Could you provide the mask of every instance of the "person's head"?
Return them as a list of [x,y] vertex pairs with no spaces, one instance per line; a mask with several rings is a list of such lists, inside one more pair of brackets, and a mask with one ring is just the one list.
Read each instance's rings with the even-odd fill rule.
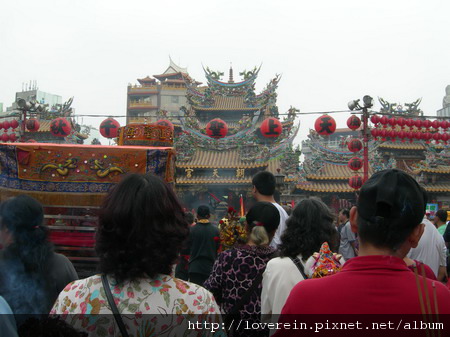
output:
[[100,272],[113,276],[118,283],[143,277],[153,277],[157,274],[170,274],[172,265],[176,261],[184,241],[188,234],[188,224],[185,219],[183,209],[172,189],[161,179],[151,174],[130,174],[120,181],[107,195],[101,208],[99,218],[99,226],[97,234],[96,250],[100,260]]
[[442,210],[438,210],[435,215],[435,224],[440,226],[441,225],[445,224],[447,220],[447,211],[440,209]]
[[333,224],[333,215],[331,211],[322,201],[317,198],[313,197],[301,201],[294,209],[291,215],[286,222],[286,229],[281,238],[280,252],[282,256],[291,257],[295,257],[300,254],[304,260],[308,259],[314,252],[318,252],[321,246],[324,242],[328,242],[332,250],[336,250],[338,238],[337,232]]
[[410,249],[417,246],[424,229],[422,222],[427,202],[427,195],[424,189],[410,176],[405,172],[395,169],[390,169],[377,172],[362,186],[356,207],[352,208],[350,218],[353,231],[359,231],[360,247],[370,246],[396,256],[403,258]]
[[340,223],[343,223],[347,222],[350,216],[350,213],[348,209],[341,209],[339,212],[338,218]]
[[197,210],[197,215],[198,219],[209,219],[210,217],[210,208],[206,205],[200,205]]
[[186,212],[184,217],[187,223],[189,224],[193,224],[195,222],[195,218],[194,214],[190,212]]
[[278,228],[280,220],[280,214],[278,210],[272,203],[268,202],[256,202],[250,209],[246,215],[247,228],[249,241],[251,240],[255,245],[259,246],[268,244],[273,237],[277,228]]
[[267,171],[261,171],[254,175],[252,179],[253,191],[252,189],[253,194],[257,200],[259,195],[269,197],[274,195],[276,184],[275,178],[273,174]]

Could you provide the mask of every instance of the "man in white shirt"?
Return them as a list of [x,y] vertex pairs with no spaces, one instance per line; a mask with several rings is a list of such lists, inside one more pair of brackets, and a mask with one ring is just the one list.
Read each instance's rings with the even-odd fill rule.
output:
[[433,271],[439,281],[443,281],[446,276],[446,258],[447,250],[442,234],[441,236],[435,226],[425,217],[422,223],[425,225],[423,234],[416,248],[411,249],[407,256],[411,259],[419,261],[429,266]]
[[261,171],[256,174],[252,179],[252,192],[254,197],[258,202],[262,201],[271,202],[278,210],[280,214],[280,222],[276,232],[270,244],[273,248],[277,248],[281,243],[281,237],[284,232],[286,227],[285,223],[288,217],[288,215],[284,209],[277,203],[274,198],[274,194],[276,186],[275,178],[273,174],[267,171]]
[[340,243],[339,252],[343,257],[346,261],[353,257],[357,256],[357,242],[356,235],[351,229],[349,218],[349,210],[341,210],[339,213],[339,221],[344,224],[340,231]]

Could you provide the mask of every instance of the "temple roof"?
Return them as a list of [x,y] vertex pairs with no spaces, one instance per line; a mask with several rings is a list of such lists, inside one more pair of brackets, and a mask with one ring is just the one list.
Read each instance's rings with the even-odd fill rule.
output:
[[[362,169],[358,171],[353,171],[349,168],[348,168],[347,164],[339,164],[325,163],[324,166],[314,173],[307,175],[307,179],[316,180],[347,180],[351,177],[362,173]],[[369,176],[373,174],[373,171],[369,164]]]
[[157,81],[153,78],[148,76],[148,75],[144,78],[140,79],[138,79],[138,81],[141,85],[148,84],[155,84],[156,82]]
[[388,149],[409,150],[425,150],[426,148],[424,144],[416,142],[411,143],[407,142],[393,142],[387,141],[381,144],[380,144],[378,148],[381,149]]
[[251,107],[247,106],[244,102],[244,96],[219,96],[217,95],[212,97],[215,99],[213,105],[209,107],[199,106],[193,106],[194,109],[199,110],[206,111],[225,110],[229,110],[227,111],[234,110],[255,111],[259,109],[259,107]]
[[301,182],[296,185],[296,189],[310,192],[335,193],[352,193],[356,190],[349,186],[348,182],[322,182],[312,181],[310,182]]
[[238,150],[216,151],[210,151],[198,149],[193,156],[189,161],[185,162],[177,162],[177,167],[182,168],[247,168],[264,167],[269,164],[266,162],[256,162],[242,161],[239,154]]

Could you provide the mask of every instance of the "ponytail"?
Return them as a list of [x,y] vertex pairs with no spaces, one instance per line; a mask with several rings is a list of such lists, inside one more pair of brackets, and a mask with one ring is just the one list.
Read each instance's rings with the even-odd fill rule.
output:
[[263,223],[259,222],[254,222],[251,224],[249,224],[249,230],[250,234],[249,237],[256,246],[260,246],[267,245],[269,242],[269,237],[266,229]]

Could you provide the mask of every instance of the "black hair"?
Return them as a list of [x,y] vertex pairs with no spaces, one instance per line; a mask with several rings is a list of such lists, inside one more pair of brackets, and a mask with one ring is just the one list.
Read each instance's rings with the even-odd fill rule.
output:
[[96,250],[100,260],[99,268],[102,273],[112,275],[118,284],[122,284],[126,280],[132,281],[142,277],[153,277],[158,274],[170,274],[172,265],[176,262],[184,241],[189,233],[188,224],[184,217],[183,209],[173,190],[161,179],[151,174],[130,174],[117,184],[107,195],[101,208],[99,218],[99,227],[97,235]]
[[275,178],[273,174],[271,172],[265,171],[261,171],[254,175],[252,179],[252,184],[260,194],[267,196],[271,196],[274,195],[276,184]]
[[184,217],[188,224],[190,224],[194,223],[195,219],[194,213],[193,215],[191,212],[186,212]]
[[56,298],[49,298],[55,285],[50,279],[47,269],[48,262],[53,254],[53,246],[48,239],[48,230],[43,224],[43,209],[41,204],[32,197],[25,195],[19,195],[3,202],[0,206],[1,227],[7,229],[12,235],[13,242],[4,249],[0,265],[0,293],[10,305],[13,312],[18,315],[31,313],[48,312]]
[[208,206],[206,205],[200,205],[197,210],[197,216],[201,218],[208,218],[206,217],[210,216],[210,210]]
[[347,220],[350,216],[350,213],[348,209],[344,208],[345,209],[340,209],[342,210],[338,211],[347,217]]
[[89,335],[84,332],[80,332],[70,325],[57,317],[47,317],[42,319],[32,318],[28,319],[18,330],[19,337],[84,337]]
[[338,246],[338,234],[333,224],[333,215],[330,209],[318,198],[312,197],[301,201],[294,209],[291,215],[286,222],[286,229],[281,238],[280,255],[284,257],[295,257],[300,254],[304,260],[308,259],[314,252],[318,252],[321,246],[324,242],[328,242],[331,250],[337,251]]
[[280,222],[280,214],[278,210],[272,203],[268,202],[256,202],[250,209],[246,215],[246,219],[250,232],[255,224],[259,222],[263,224],[268,234],[274,233],[278,227]]
[[445,223],[447,220],[448,215],[447,211],[441,209],[436,212],[435,217],[439,218],[440,220],[441,221]]

